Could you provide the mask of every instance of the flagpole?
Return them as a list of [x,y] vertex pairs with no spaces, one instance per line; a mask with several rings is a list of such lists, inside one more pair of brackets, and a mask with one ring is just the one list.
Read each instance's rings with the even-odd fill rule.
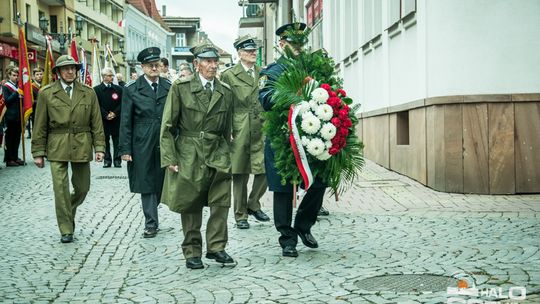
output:
[[[26,164],[26,158],[25,139],[25,135],[24,137],[25,129],[24,123],[23,102],[23,97],[20,93],[19,96],[19,108],[20,112],[21,130],[22,155],[22,159],[24,164]],[[17,22],[20,32],[22,27],[22,23],[20,17],[20,12],[17,12]],[[19,50],[19,68],[21,65],[20,58],[21,58],[20,54],[21,50]],[[19,72],[19,77],[22,77],[22,71]]]

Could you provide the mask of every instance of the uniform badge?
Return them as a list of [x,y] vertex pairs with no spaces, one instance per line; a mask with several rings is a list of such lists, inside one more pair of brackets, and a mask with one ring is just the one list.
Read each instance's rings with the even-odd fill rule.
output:
[[118,101],[119,96],[116,92],[112,94],[112,99],[116,101],[117,99]]
[[262,90],[265,86],[268,79],[267,75],[262,75],[261,77],[260,75],[259,82],[259,89],[261,89]]

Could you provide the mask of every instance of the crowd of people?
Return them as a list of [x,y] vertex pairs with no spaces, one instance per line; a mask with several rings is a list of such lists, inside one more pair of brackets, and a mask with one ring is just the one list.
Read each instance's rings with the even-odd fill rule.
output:
[[[203,207],[210,207],[210,215],[206,224],[206,258],[224,264],[234,265],[235,261],[225,250],[228,240],[227,217],[232,204],[237,229],[250,229],[249,215],[262,222],[270,221],[270,217],[261,208],[261,198],[268,189],[273,192],[273,215],[283,256],[296,258],[298,237],[306,247],[317,248],[318,244],[310,231],[319,215],[329,215],[322,205],[326,186],[320,179],[310,188],[300,204],[293,222],[293,188],[291,184],[283,185],[275,168],[272,147],[262,134],[263,112],[272,110],[273,81],[285,70],[280,59],[263,69],[256,65],[257,45],[254,38],[249,35],[237,38],[233,45],[238,53],[239,63],[221,72],[218,78],[219,52],[213,44],[203,43],[192,48],[194,73],[188,64],[181,65],[177,73],[170,71],[168,61],[156,47],[145,48],[136,56],[142,67],[142,75],[132,72],[127,83],[109,67],[101,70],[102,83],[92,88],[77,81],[81,65],[68,55],[60,55],[53,70],[58,80],[42,88],[43,68],[33,69],[32,85],[34,94],[33,114],[28,126],[28,135],[31,139],[31,152],[37,168],[45,168],[45,158],[50,164],[57,221],[62,243],[74,242],[76,208],[81,205],[90,189],[90,161],[103,162],[103,168],[121,168],[123,160],[127,167],[130,192],[141,194],[141,204],[145,220],[142,236],[150,239],[159,235],[158,205],[162,203],[181,215],[181,224],[184,237],[182,248],[188,269],[202,269],[203,239],[201,233]],[[21,134],[20,98],[17,89],[18,69],[11,66],[7,71],[8,79],[1,88],[7,108],[5,118],[5,162],[8,167],[26,165],[18,156]],[[303,46],[288,37],[291,27],[305,29],[305,24],[285,24],[276,31],[281,49],[298,53]],[[71,167],[72,192],[70,192],[68,167]],[[248,185],[250,177],[253,181],[250,192]]]

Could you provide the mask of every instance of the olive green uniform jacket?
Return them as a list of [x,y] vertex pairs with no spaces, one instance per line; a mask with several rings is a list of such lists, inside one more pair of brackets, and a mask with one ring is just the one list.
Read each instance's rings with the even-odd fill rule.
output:
[[93,89],[76,81],[73,84],[73,90],[71,100],[63,88],[60,81],[55,82],[41,89],[38,99],[40,106],[36,108],[34,127],[31,150],[33,157],[45,156],[50,161],[89,162],[93,159],[93,152],[104,152],[105,148],[104,134],[99,104],[95,93]]
[[231,152],[232,174],[261,174],[265,173],[264,166],[264,141],[262,129],[263,125],[263,118],[261,114],[263,110],[258,98],[259,91],[258,86],[258,80],[260,71],[260,67],[254,66],[254,78],[248,75],[240,62],[233,67],[225,71],[222,75],[221,80],[230,86],[234,96],[233,117],[233,141],[231,147]]
[[161,157],[161,166],[166,168],[170,165],[178,165],[179,172],[172,172],[166,169],[162,200],[173,212],[188,212],[195,209],[197,205],[204,204],[213,207],[230,207],[231,199],[231,175],[230,148],[232,109],[232,94],[228,86],[215,79],[214,84],[214,90],[210,101],[203,87],[198,74],[186,80],[178,80],[174,82],[170,89],[164,109],[160,135]]

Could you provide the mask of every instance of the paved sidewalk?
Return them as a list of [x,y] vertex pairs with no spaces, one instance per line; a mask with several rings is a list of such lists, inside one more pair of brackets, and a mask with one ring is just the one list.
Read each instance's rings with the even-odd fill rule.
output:
[[[320,218],[313,232],[321,247],[311,250],[299,243],[299,258],[283,258],[277,242],[278,234],[271,223],[260,223],[250,217],[251,229],[245,230],[235,229],[232,211],[229,215],[229,244],[226,251],[239,262],[235,268],[223,268],[203,258],[204,270],[187,270],[180,246],[182,239],[179,215],[171,212],[164,205],[159,208],[162,231],[155,239],[142,239],[143,219],[139,196],[129,192],[125,168],[103,168],[97,164],[92,164],[92,187],[86,201],[79,209],[74,244],[61,244],[56,224],[49,165],[41,171],[32,164],[22,167],[0,169],[0,209],[3,231],[0,241],[0,302],[5,303],[175,303],[446,303],[449,298],[446,285],[436,285],[437,279],[446,280],[451,288],[456,282],[448,277],[460,274],[484,292],[477,301],[497,301],[512,288],[514,297],[521,286],[527,289],[526,299],[515,303],[540,303],[540,195],[467,195],[436,192],[410,179],[368,162],[358,182],[336,202],[329,195],[324,204],[331,212],[330,216]],[[263,209],[272,217],[271,196],[268,192],[263,199]]]

